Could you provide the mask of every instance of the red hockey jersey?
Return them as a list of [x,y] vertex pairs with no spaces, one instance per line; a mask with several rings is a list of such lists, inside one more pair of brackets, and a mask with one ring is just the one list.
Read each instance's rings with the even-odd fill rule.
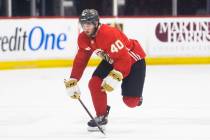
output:
[[78,80],[80,79],[87,64],[93,52],[95,52],[98,56],[112,64],[114,69],[120,71],[123,75],[123,77],[125,77],[129,74],[132,64],[133,64],[137,61],[145,57],[145,53],[140,45],[137,40],[129,39],[122,32],[117,29],[113,27],[111,27],[105,24],[102,24],[99,28],[96,34],[95,38],[90,38],[83,32],[79,34],[78,39],[78,44],[79,48],[73,63],[73,66],[70,78],[75,78]]

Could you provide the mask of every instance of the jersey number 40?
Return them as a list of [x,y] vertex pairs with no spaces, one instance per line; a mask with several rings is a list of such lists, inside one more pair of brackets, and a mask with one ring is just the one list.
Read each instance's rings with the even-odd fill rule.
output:
[[116,53],[124,47],[124,45],[120,40],[116,40],[112,45],[111,43],[111,51],[112,53]]

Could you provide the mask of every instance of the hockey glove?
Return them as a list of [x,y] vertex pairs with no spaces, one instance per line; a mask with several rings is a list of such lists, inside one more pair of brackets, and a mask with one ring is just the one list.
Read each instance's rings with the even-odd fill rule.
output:
[[78,82],[77,79],[73,78],[68,79],[70,80],[66,80],[65,78],[64,82],[68,96],[69,96],[74,99],[79,99],[80,98],[80,94],[81,94],[78,86],[77,83]]
[[122,73],[116,70],[112,70],[106,78],[105,77],[102,83],[102,86],[103,90],[110,92],[114,90],[114,87],[118,86],[122,80],[123,78],[123,77]]

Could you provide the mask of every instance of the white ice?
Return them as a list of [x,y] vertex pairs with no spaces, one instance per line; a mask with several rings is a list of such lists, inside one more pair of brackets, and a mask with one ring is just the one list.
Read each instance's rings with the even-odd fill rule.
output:
[[[91,140],[100,139],[115,140],[119,139],[142,140],[210,140],[210,65],[183,65],[181,66],[148,66],[144,91],[143,95],[144,101],[142,106],[132,109],[125,106],[121,98],[120,87],[113,92],[108,94],[108,101],[111,108],[109,118],[109,123],[106,129],[106,136],[98,132],[91,133],[87,131],[86,123],[90,118],[77,100],[73,100],[66,96],[63,79],[68,77],[70,72],[70,68],[37,69],[19,70],[12,70],[0,71],[0,140],[44,140],[48,139],[53,140]],[[95,115],[90,95],[87,84],[90,77],[95,68],[89,66],[85,71],[83,76],[79,83],[82,93],[82,99],[93,115]]]

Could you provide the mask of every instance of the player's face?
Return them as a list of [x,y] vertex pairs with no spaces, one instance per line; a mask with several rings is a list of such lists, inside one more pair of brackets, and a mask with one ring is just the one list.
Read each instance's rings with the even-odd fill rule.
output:
[[86,23],[81,25],[83,26],[82,27],[84,32],[87,36],[91,36],[94,32],[95,28],[95,25],[91,23]]

